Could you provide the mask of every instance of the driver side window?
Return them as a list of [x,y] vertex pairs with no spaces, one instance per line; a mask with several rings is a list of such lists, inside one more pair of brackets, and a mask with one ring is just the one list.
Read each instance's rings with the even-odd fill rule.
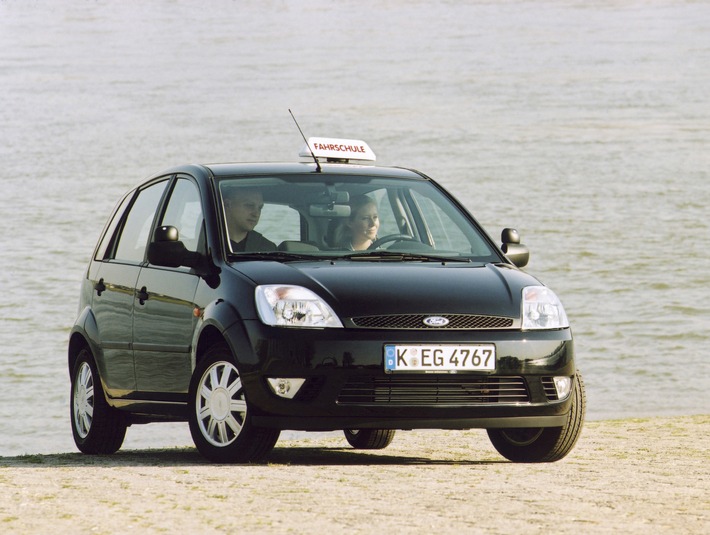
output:
[[140,191],[125,220],[114,255],[115,260],[139,263],[143,261],[150,231],[158,204],[167,184],[167,180],[149,186]]
[[166,210],[160,223],[161,226],[172,226],[178,229],[179,237],[188,251],[197,252],[204,247],[204,221],[199,191],[195,183],[185,178],[179,178],[171,194]]

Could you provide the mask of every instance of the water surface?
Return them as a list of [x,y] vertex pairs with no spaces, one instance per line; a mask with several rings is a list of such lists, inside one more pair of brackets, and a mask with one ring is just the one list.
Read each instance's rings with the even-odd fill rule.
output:
[[[411,166],[428,173],[456,194],[495,237],[504,226],[516,226],[533,252],[528,270],[559,292],[573,324],[579,364],[588,388],[588,419],[703,413],[710,411],[708,360],[710,313],[710,257],[708,217],[710,198],[710,4],[690,1],[411,2],[217,1],[199,5],[181,1],[28,3],[0,0],[0,220],[5,230],[0,237],[0,339],[5,348],[0,377],[0,455],[74,451],[69,424],[69,379],[65,364],[68,333],[77,312],[79,281],[108,213],[122,193],[148,175],[178,163],[295,159],[302,142],[287,111],[291,107],[308,135],[364,138],[383,164]],[[130,428],[125,448],[191,444],[186,425],[153,425]]]

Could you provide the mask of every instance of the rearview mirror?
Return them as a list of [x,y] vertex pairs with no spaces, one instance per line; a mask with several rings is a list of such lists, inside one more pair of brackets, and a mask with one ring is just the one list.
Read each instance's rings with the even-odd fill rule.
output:
[[346,191],[337,191],[334,186],[326,186],[325,190],[310,200],[309,211],[309,215],[316,217],[340,217],[342,218],[350,216],[350,207],[347,203],[349,202],[349,193]]
[[351,210],[349,205],[335,204],[329,204],[325,205],[319,204],[313,204],[309,206],[309,215],[316,217],[337,217],[344,218],[350,216]]

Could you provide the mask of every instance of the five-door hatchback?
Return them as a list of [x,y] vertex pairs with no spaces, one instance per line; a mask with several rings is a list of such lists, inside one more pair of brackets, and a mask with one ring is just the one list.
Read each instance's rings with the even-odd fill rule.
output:
[[581,432],[585,406],[584,385],[575,365],[573,339],[565,311],[555,293],[522,269],[529,255],[514,229],[504,229],[499,247],[461,204],[432,179],[414,170],[374,166],[372,151],[362,141],[310,138],[300,155],[309,159],[296,163],[185,165],[155,175],[125,195],[109,217],[83,279],[78,317],[71,332],[68,355],[71,384],[71,424],[75,443],[83,453],[113,453],[121,447],[128,425],[162,421],[187,421],[196,447],[206,458],[218,462],[253,462],[264,458],[274,446],[281,430],[342,431],[353,448],[386,448],[399,428],[486,429],[495,448],[508,459],[521,462],[555,461],[568,454]]

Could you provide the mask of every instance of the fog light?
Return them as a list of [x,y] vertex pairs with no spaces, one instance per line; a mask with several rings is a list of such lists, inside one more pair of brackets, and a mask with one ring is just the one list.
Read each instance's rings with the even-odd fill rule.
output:
[[284,398],[291,399],[294,397],[305,382],[305,378],[268,378],[267,380],[273,392],[277,395]]
[[558,376],[553,378],[554,384],[557,394],[559,400],[562,400],[568,397],[571,391],[572,382],[572,378],[568,376]]

